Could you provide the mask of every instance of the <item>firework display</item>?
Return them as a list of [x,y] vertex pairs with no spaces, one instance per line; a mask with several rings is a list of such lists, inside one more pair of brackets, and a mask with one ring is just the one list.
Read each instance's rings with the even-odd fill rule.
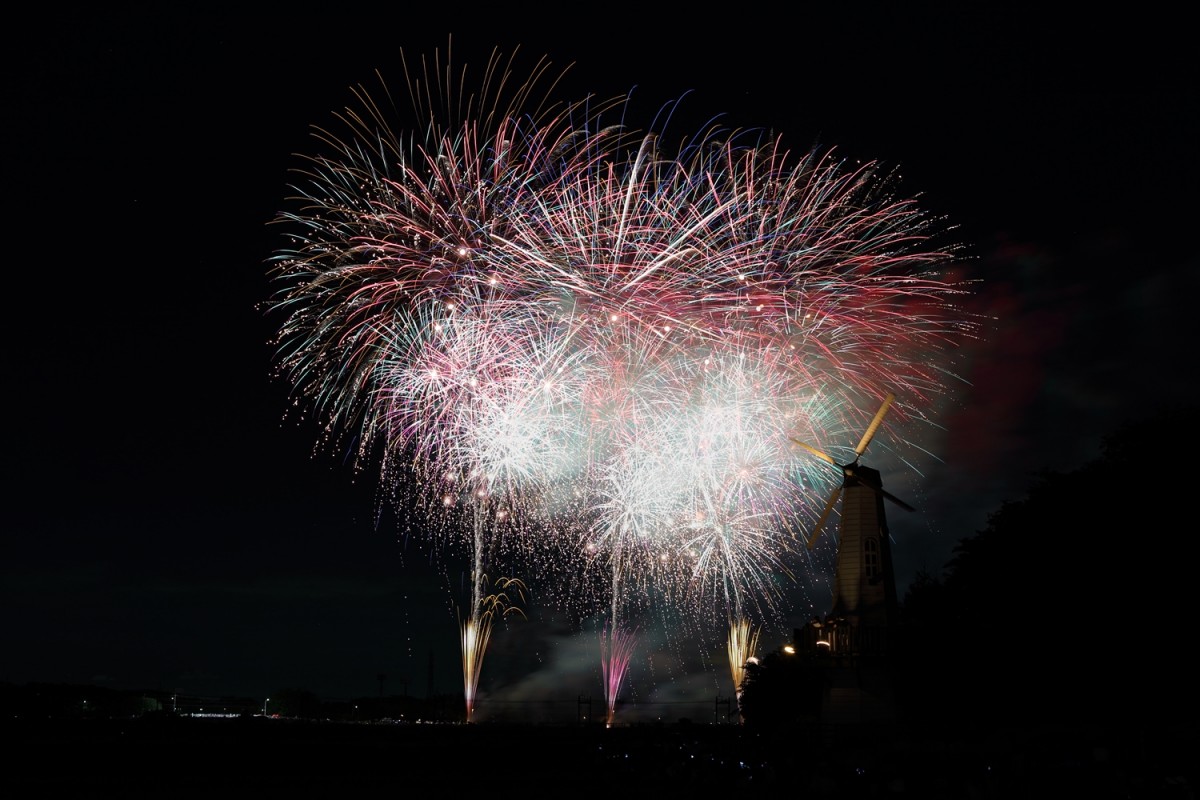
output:
[[337,116],[346,132],[317,131],[325,152],[299,171],[294,208],[279,215],[289,238],[273,261],[279,374],[294,387],[296,404],[316,413],[331,447],[354,448],[360,464],[378,466],[382,486],[418,500],[423,535],[472,554],[475,590],[462,635],[469,716],[489,623],[482,573],[495,561],[509,574],[537,574],[539,592],[601,576],[598,593],[562,592],[566,602],[612,609],[603,644],[609,722],[632,649],[631,617],[652,602],[659,613],[718,613],[729,622],[733,679],[754,645],[746,615],[775,613],[803,548],[799,536],[818,516],[833,479],[791,442],[834,443],[864,424],[858,413],[892,391],[897,397],[890,426],[920,421],[950,376],[947,355],[970,328],[953,303],[966,290],[943,275],[954,249],[935,245],[939,227],[874,164],[847,165],[826,151],[793,157],[777,139],[712,128],[667,151],[664,131],[628,128],[622,99],[564,104],[534,93],[549,74],[544,64],[518,82],[509,63],[493,55],[478,93],[446,62],[406,76],[415,111],[408,128],[396,126],[378,99],[359,89],[357,107]]

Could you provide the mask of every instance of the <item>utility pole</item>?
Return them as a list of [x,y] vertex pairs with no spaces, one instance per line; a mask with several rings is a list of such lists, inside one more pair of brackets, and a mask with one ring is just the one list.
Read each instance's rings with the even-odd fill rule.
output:
[[724,705],[726,710],[726,718],[728,719],[731,713],[730,706],[730,698],[723,698],[717,695],[715,699],[714,708],[714,725],[719,724],[719,712],[720,706]]

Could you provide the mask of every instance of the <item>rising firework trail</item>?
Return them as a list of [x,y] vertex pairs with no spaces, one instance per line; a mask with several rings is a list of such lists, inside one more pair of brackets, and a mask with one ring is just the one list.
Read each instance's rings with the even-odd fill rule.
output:
[[734,690],[740,706],[743,680],[745,676],[745,666],[756,651],[761,628],[754,628],[749,620],[738,617],[731,622],[727,644],[727,650]]
[[[478,596],[479,586],[486,584],[487,577],[478,572],[472,575],[472,600],[469,606],[469,616],[464,620],[460,620],[460,630],[465,704],[465,721],[469,723],[473,721],[479,682],[485,654],[496,619],[505,617],[511,613],[524,614],[510,595],[509,591],[518,593],[517,601],[524,601],[525,585],[519,579],[501,578],[495,584],[502,590],[485,596]],[[474,569],[481,569],[478,561]]]
[[[536,89],[550,74],[543,62],[526,82],[514,81],[511,65],[493,55],[478,93],[445,61],[406,75],[418,122],[412,133],[396,132],[384,103],[359,88],[358,107],[337,115],[343,131],[317,130],[326,154],[309,158],[296,187],[296,209],[281,214],[290,242],[276,256],[279,373],[294,387],[295,403],[318,416],[328,445],[354,451],[360,465],[377,464],[384,493],[417,500],[420,535],[470,553],[473,589],[462,641],[469,710],[489,630],[483,630],[484,569],[493,561],[545,576],[540,592],[587,616],[599,602],[612,603],[603,668],[611,701],[625,674],[638,621],[616,615],[650,608],[728,624],[731,670],[750,640],[747,617],[782,615],[787,582],[808,556],[793,534],[816,519],[833,481],[828,472],[796,452],[791,441],[835,442],[866,424],[859,411],[892,392],[891,440],[905,447],[954,378],[952,349],[977,328],[954,307],[966,288],[954,279],[954,246],[938,244],[943,230],[875,163],[849,163],[824,150],[793,156],[778,137],[709,127],[668,148],[666,125],[639,131],[628,125],[628,100],[561,102]],[[595,592],[575,591],[598,575]]]
[[637,636],[635,631],[620,629],[614,625],[602,631],[600,640],[602,673],[606,707],[606,726],[610,727],[614,724],[616,707],[620,691],[623,685],[636,644]]

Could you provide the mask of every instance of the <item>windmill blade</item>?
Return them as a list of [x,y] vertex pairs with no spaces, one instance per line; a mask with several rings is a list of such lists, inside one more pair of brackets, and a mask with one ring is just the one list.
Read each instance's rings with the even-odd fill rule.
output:
[[807,546],[809,550],[812,550],[823,529],[823,527],[833,508],[836,504],[842,492],[842,487],[838,486],[832,493],[821,515],[813,529],[812,533],[808,539]]
[[878,491],[887,499],[904,509],[911,512],[915,512],[915,508],[881,488]]
[[797,439],[789,437],[794,444],[806,450],[815,456],[835,466],[840,466],[832,457]]
[[864,451],[880,426],[884,416],[895,398],[894,394],[889,391],[880,408],[867,428],[863,436],[855,450],[856,455],[861,456]]
[[[881,485],[877,485],[871,481],[863,479],[861,475],[855,475],[858,479],[856,484],[870,489],[893,503],[910,512],[914,512],[917,510],[909,504],[883,489]],[[848,469],[846,474],[851,475],[855,473]]]

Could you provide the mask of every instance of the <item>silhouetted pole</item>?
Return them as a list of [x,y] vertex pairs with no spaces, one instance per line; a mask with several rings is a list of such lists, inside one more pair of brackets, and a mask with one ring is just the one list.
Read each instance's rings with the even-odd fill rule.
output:
[[718,695],[715,699],[714,708],[714,724],[718,724],[719,714],[719,707],[723,704],[726,708],[726,714],[727,718],[731,714],[730,707],[730,698],[722,698]]

